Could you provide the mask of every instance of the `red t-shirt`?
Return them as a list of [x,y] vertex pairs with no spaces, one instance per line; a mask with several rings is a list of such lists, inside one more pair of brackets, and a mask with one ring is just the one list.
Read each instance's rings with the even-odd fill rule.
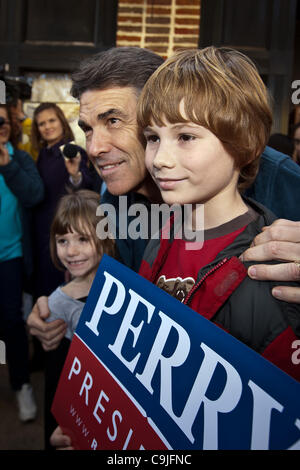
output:
[[194,285],[200,269],[214,260],[219,253],[234,241],[235,238],[245,229],[248,224],[256,218],[257,214],[250,208],[246,213],[218,227],[204,231],[204,240],[202,248],[197,250],[193,250],[187,249],[187,244],[186,240],[180,239],[174,239],[171,246],[167,257],[157,277],[157,286],[161,288],[182,302],[190,290]]

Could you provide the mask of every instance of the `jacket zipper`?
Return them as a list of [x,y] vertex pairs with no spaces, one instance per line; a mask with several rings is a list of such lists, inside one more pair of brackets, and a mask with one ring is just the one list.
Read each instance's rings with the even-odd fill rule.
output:
[[184,300],[183,304],[187,305],[195,291],[200,287],[209,275],[210,275],[218,269],[228,261],[229,261],[230,258],[225,258],[221,261],[215,266],[208,271],[194,286],[188,294],[185,300]]

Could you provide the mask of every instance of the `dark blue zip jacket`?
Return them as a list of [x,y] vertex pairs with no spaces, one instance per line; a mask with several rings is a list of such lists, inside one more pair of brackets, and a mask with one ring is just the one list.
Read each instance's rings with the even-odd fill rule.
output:
[[7,165],[0,166],[0,174],[4,177],[6,185],[17,198],[21,208],[21,220],[23,232],[22,242],[25,273],[27,281],[31,275],[33,270],[32,251],[32,236],[31,232],[32,224],[32,218],[31,209],[43,199],[44,195],[44,186],[34,161],[28,153],[22,150],[14,149],[13,157]]
[[300,166],[295,163],[290,157],[267,146],[264,151],[261,157],[259,172],[252,186],[246,190],[245,195],[264,205],[278,217],[295,221],[300,221]]

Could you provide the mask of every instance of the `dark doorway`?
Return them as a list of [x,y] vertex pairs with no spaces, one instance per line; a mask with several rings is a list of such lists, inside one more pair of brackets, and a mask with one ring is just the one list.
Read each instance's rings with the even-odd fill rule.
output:
[[89,0],[89,2],[69,0],[0,0],[0,65],[5,65],[5,69],[11,75],[20,75],[27,71],[64,72],[71,72],[80,60],[97,52],[115,45],[117,18],[117,0]]
[[296,20],[297,0],[201,0],[200,36],[199,47],[204,47],[209,45],[233,47],[248,55],[256,64],[274,99],[273,112],[274,123],[273,132],[287,133],[291,106],[291,84],[293,77],[294,47]]

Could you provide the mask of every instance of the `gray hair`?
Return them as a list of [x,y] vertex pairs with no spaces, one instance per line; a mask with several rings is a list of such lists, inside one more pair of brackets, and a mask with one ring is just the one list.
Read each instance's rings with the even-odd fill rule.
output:
[[72,83],[71,93],[73,97],[79,99],[84,92],[90,90],[103,89],[114,86],[118,87],[129,86],[135,88],[138,93],[142,90],[147,80],[153,73],[163,62],[163,58],[149,50],[137,47],[116,47],[98,53],[93,56],[82,61],[77,71],[72,74]]

